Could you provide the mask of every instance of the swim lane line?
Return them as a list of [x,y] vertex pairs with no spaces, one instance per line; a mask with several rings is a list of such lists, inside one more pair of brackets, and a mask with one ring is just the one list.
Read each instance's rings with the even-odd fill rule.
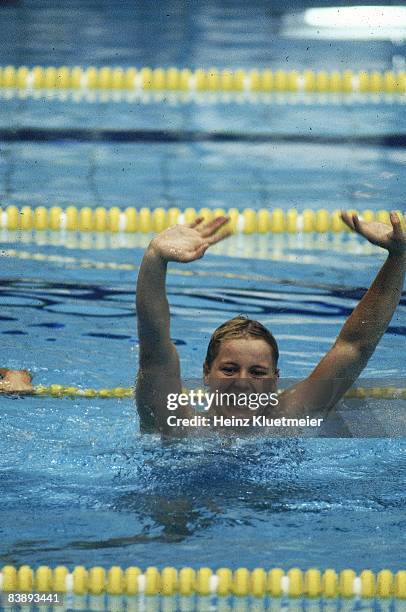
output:
[[333,569],[320,570],[313,568],[303,571],[298,568],[292,568],[285,572],[281,568],[249,570],[243,567],[234,570],[224,567],[214,571],[206,566],[196,569],[185,567],[178,570],[173,567],[165,567],[161,570],[155,567],[148,567],[144,571],[138,567],[129,567],[124,570],[117,565],[109,568],[76,566],[71,573],[66,566],[59,566],[52,569],[45,565],[33,570],[28,564],[17,568],[11,565],[5,565],[0,572],[0,593],[28,593],[33,591],[45,593],[56,592],[61,594],[90,595],[98,596],[106,593],[110,595],[183,596],[207,596],[214,595],[222,597],[233,595],[239,597],[249,596],[279,598],[284,597],[359,598],[406,599],[406,570],[400,570],[394,573],[385,568],[376,573],[366,569],[357,574],[353,569],[347,569],[337,572]]
[[402,94],[406,93],[406,71],[372,71],[347,69],[343,71],[309,70],[304,71],[276,69],[233,70],[212,68],[192,70],[188,68],[180,69],[173,67],[167,69],[159,67],[153,69],[149,67],[99,67],[37,66],[33,67],[8,65],[0,68],[0,88],[23,90],[104,90],[131,91],[228,92],[256,92],[261,93],[282,92],[305,93],[381,93]]
[[[203,216],[206,222],[218,216],[228,215],[230,220],[227,226],[235,233],[249,234],[258,233],[325,233],[352,232],[340,219],[340,210],[329,211],[325,209],[305,209],[300,213],[295,207],[285,211],[280,208],[255,210],[249,207],[240,212],[237,208],[224,209],[220,208],[213,209],[205,208],[197,209],[189,207],[183,210],[173,207],[168,209],[143,207],[139,208],[128,207],[124,210],[117,207],[108,208],[100,207],[95,208],[70,206],[64,209],[58,206],[47,208],[43,206],[36,207],[24,206],[20,209],[16,206],[12,205],[0,210],[0,229],[27,231],[58,231],[130,233],[140,233],[159,232],[176,223],[191,223],[199,216]],[[379,221],[390,225],[389,211],[385,210],[374,211],[368,209],[361,211],[352,210],[348,212],[358,212],[365,221]],[[405,214],[401,211],[397,211],[404,227],[406,223]]]
[[[61,397],[78,398],[76,397],[89,398],[130,398],[134,396],[134,388],[117,387],[113,388],[80,388],[72,386],[66,386],[58,384],[52,384],[47,386],[43,385],[36,385],[31,395],[42,396]],[[406,399],[406,388],[400,388],[392,386],[386,387],[357,387],[346,392],[345,397],[350,398],[357,398],[361,399],[368,398],[393,399]]]

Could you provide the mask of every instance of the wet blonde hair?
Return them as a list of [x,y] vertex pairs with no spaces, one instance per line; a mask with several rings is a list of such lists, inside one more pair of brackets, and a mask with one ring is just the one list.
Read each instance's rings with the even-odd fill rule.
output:
[[266,341],[271,348],[275,367],[276,370],[279,357],[279,352],[277,343],[271,332],[259,322],[240,315],[225,322],[216,329],[212,335],[209,343],[205,360],[205,368],[209,371],[215,359],[219,353],[221,342],[228,339],[237,338],[260,338]]

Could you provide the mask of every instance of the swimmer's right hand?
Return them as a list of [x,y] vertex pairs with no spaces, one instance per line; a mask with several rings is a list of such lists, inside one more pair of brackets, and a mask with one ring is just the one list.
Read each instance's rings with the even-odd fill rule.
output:
[[204,217],[199,217],[192,223],[188,225],[175,225],[168,228],[156,236],[151,242],[149,246],[149,250],[155,252],[165,261],[175,261],[185,263],[195,261],[203,256],[208,247],[224,239],[232,234],[231,230],[217,233],[219,229],[229,222],[229,217],[225,216],[221,216],[208,223],[203,223]]
[[31,384],[32,376],[28,370],[15,370],[4,368],[0,368],[0,392],[11,393],[29,393],[33,391],[33,385]]

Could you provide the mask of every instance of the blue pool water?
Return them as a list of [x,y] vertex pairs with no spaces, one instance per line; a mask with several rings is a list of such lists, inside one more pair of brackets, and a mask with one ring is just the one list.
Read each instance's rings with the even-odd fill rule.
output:
[[[0,559],[2,564],[173,565],[317,567],[398,569],[405,563],[405,453],[404,430],[392,426],[404,417],[404,401],[368,400],[363,413],[385,438],[257,440],[238,438],[162,443],[157,436],[140,436],[133,400],[14,398],[2,396],[0,426]],[[259,208],[404,208],[406,154],[399,129],[404,121],[405,101],[376,99],[327,102],[315,97],[306,105],[284,97],[254,101],[145,99],[132,101],[52,99],[4,96],[1,100],[0,184],[3,205],[175,206]],[[31,235],[0,231],[2,273],[0,281],[0,321],[1,365],[32,370],[35,383],[98,387],[132,386],[138,362],[134,297],[136,273],[149,237],[91,237]],[[240,312],[267,324],[280,342],[282,377],[303,378],[330,347],[345,320],[385,259],[380,250],[348,236],[237,236],[213,249],[204,259],[188,267],[171,265],[167,281],[173,319],[172,336],[178,346],[185,378],[198,378],[209,337],[220,322]],[[104,3],[80,2],[68,5],[34,1],[28,6],[9,3],[0,8],[0,24],[10,23],[0,49],[1,64],[48,64],[51,41],[54,47],[52,64],[245,67],[304,67],[386,69],[399,49],[390,42],[367,43],[289,40],[282,34],[282,6],[270,11],[266,2],[255,2],[247,16],[238,2],[232,8],[205,2],[193,13],[176,2],[168,4],[166,18],[158,6],[145,11],[123,2],[113,10]],[[377,380],[381,386],[404,385],[405,298],[363,375],[363,381]],[[118,130],[126,142],[104,136],[111,129]],[[345,399],[342,411],[358,410],[358,404]],[[233,132],[235,141],[226,143],[218,134]]]

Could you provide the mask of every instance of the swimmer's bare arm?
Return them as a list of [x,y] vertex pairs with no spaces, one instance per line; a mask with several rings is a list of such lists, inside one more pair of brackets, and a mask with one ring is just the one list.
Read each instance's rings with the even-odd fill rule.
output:
[[396,213],[391,213],[390,218],[392,227],[382,223],[361,221],[357,216],[342,212],[342,218],[348,226],[374,244],[387,249],[389,253],[387,258],[371,286],[345,323],[332,349],[328,352],[308,378],[281,394],[281,407],[292,413],[301,409],[318,411],[332,408],[340,399],[363,370],[388,326],[400,299],[405,276],[406,262],[406,238]]
[[[140,363],[136,386],[136,401],[140,419],[141,431],[167,431],[168,427],[166,420],[169,414],[167,408],[167,394],[172,393],[181,393],[182,388],[179,358],[177,351],[170,338],[170,313],[165,284],[168,261],[187,263],[202,258],[207,248],[230,234],[230,232],[216,234],[217,230],[229,221],[227,217],[220,217],[205,225],[200,217],[188,226],[175,225],[162,232],[152,240],[144,255],[137,282],[136,301],[140,350]],[[183,417],[191,416],[191,410],[188,406],[176,409],[176,416]]]

